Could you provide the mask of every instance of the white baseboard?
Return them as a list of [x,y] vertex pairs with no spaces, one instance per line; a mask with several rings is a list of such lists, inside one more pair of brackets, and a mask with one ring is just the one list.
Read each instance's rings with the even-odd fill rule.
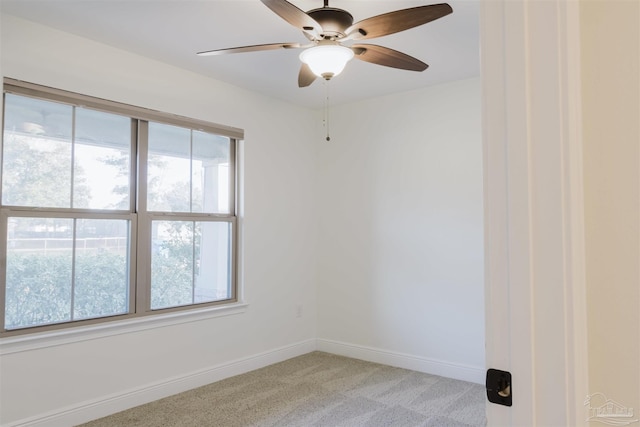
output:
[[194,372],[178,377],[170,378],[127,391],[80,403],[26,419],[19,420],[5,425],[4,427],[54,427],[73,426],[99,418],[159,399],[257,369],[314,351],[316,347],[316,339],[311,339],[297,343]]
[[481,384],[485,384],[485,373],[484,368],[468,366],[400,353],[379,349],[319,338],[317,341],[317,350],[325,352],[359,359],[426,373]]

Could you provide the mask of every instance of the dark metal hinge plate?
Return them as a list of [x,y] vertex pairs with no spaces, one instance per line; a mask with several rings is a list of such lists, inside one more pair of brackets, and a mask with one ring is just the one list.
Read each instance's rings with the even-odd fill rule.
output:
[[493,403],[508,406],[512,406],[512,396],[513,392],[512,377],[510,372],[493,369],[488,369],[486,377],[486,391],[488,400]]

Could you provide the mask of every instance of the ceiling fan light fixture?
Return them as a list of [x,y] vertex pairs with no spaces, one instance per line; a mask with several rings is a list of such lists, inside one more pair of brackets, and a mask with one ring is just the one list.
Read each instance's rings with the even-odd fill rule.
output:
[[354,56],[354,52],[349,48],[336,44],[332,45],[320,45],[304,50],[300,55],[300,59],[303,63],[307,64],[313,73],[328,80],[332,77],[337,75],[342,72],[346,65]]

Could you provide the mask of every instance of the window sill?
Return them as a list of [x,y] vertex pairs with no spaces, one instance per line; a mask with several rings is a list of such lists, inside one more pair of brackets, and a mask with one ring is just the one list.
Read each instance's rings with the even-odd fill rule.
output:
[[249,305],[245,303],[236,303],[230,305],[210,307],[199,309],[173,312],[165,314],[154,315],[119,321],[108,322],[81,327],[4,338],[0,339],[0,356],[15,353],[68,344],[153,329],[225,316],[244,313]]

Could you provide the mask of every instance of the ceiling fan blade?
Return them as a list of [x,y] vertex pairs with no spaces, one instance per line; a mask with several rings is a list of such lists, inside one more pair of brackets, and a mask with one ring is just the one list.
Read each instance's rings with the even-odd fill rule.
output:
[[311,40],[321,38],[320,35],[323,31],[321,25],[314,19],[306,13],[294,5],[285,0],[261,0],[266,6],[283,19],[295,27],[300,29],[314,38]]
[[317,77],[311,70],[307,64],[303,63],[300,69],[298,79],[298,85],[300,88],[309,86],[314,82]]
[[364,61],[379,65],[401,69],[415,71],[424,71],[429,65],[413,57],[398,51],[388,48],[382,46],[366,44],[356,44],[351,47],[355,54],[355,58]]
[[208,56],[228,54],[248,52],[259,51],[272,50],[276,50],[281,48],[288,49],[295,48],[299,48],[303,46],[298,43],[275,43],[273,44],[267,44],[253,45],[230,48],[219,49],[200,52],[197,53],[197,55],[204,56]]
[[346,36],[342,40],[350,39],[359,40],[374,38],[396,33],[402,31],[422,25],[452,13],[453,11],[450,4],[442,3],[399,10],[365,19],[354,24],[345,31]]

